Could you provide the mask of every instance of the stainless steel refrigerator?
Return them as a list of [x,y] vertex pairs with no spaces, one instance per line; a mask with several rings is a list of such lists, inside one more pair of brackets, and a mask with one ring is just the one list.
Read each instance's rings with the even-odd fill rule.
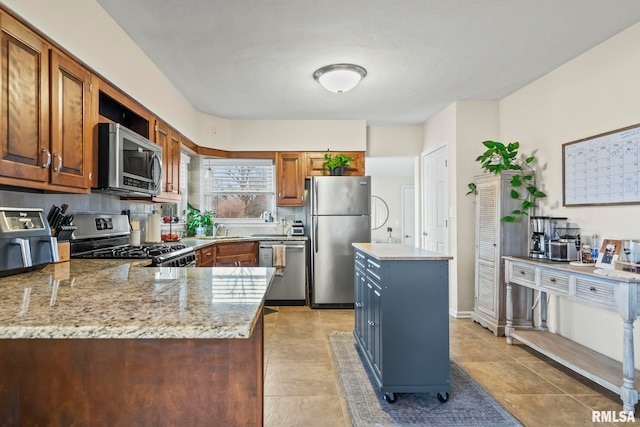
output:
[[353,242],[370,242],[371,224],[370,214],[371,198],[371,182],[369,176],[325,176],[321,177],[312,177],[308,191],[309,210],[308,231],[310,239],[310,264],[311,276],[309,296],[311,308],[354,307],[354,285],[353,281],[354,255]]

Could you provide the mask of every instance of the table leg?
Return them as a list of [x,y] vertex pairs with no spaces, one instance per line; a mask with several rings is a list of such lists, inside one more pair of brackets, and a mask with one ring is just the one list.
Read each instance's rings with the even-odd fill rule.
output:
[[513,340],[511,337],[511,332],[514,330],[513,325],[513,303],[512,286],[510,282],[506,282],[506,323],[505,330],[506,342],[509,346],[513,344]]
[[545,331],[549,330],[548,329],[547,324],[547,296],[546,292],[541,291],[540,294],[540,303],[541,311],[540,315],[541,317],[540,330]]
[[638,393],[634,386],[634,374],[635,370],[634,363],[634,348],[633,327],[634,319],[625,318],[624,321],[623,358],[623,383],[621,389],[620,396],[623,402],[623,410],[628,413],[633,413],[635,404],[638,402]]

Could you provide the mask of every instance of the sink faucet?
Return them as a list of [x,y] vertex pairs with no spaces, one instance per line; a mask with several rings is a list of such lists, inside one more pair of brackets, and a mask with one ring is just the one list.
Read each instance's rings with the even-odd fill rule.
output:
[[225,237],[228,230],[228,228],[223,225],[225,224],[215,224],[214,227],[213,233],[213,237],[216,237],[220,228],[222,228],[226,230],[225,233]]

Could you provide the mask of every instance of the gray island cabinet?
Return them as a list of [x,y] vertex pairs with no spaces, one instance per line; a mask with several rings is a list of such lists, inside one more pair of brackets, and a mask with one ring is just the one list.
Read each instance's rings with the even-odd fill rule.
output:
[[195,426],[226,425],[263,426],[263,313],[264,299],[274,274],[273,268],[177,268],[173,267],[147,268],[120,260],[72,260],[61,265],[50,265],[41,271],[0,278],[0,424],[34,426]]
[[448,261],[453,257],[400,244],[354,243],[355,328],[354,335],[365,362],[374,374],[375,385],[384,394],[387,402],[393,403],[396,399],[395,393],[416,393],[435,392],[440,401],[447,401],[450,389],[448,296]]

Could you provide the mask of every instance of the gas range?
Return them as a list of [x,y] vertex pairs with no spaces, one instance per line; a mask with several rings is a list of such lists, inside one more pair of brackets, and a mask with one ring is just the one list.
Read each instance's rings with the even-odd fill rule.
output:
[[151,259],[151,266],[191,267],[195,265],[196,258],[194,249],[181,244],[173,244],[155,243],[138,246],[128,245],[130,229],[127,215],[97,214],[76,214],[73,223],[77,226],[71,241],[71,258],[112,259]]

